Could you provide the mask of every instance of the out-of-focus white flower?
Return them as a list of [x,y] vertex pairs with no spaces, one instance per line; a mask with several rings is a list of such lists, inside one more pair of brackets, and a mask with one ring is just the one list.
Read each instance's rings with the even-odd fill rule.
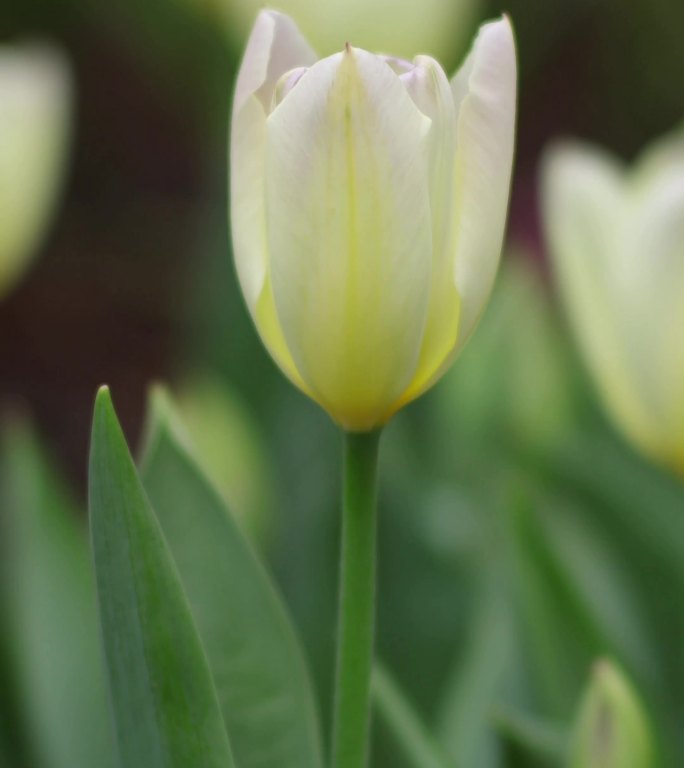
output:
[[[443,62],[453,64],[465,45],[479,17],[482,0],[369,0],[276,0],[271,6],[293,18],[307,38],[321,55],[328,55],[340,50],[347,39],[360,47],[410,58],[419,53],[428,53]],[[228,33],[240,45],[246,38],[263,6],[258,0],[190,0],[196,5],[223,19]]]
[[63,55],[53,48],[41,45],[0,46],[0,296],[4,295],[17,280],[39,246],[61,185],[70,124],[72,86],[69,69]]
[[656,143],[631,170],[598,149],[578,144],[559,145],[548,153],[543,172],[543,196],[546,227],[557,280],[581,349],[608,411],[629,438],[650,456],[684,473],[684,254],[684,133]]
[[264,343],[286,375],[346,429],[364,432],[387,421],[399,408],[421,394],[444,373],[474,329],[487,300],[498,265],[506,217],[513,152],[516,93],[516,62],[512,29],[507,18],[483,26],[466,61],[450,83],[436,60],[420,55],[412,62],[380,56],[352,47],[319,61],[290,18],[267,10],[258,17],[239,75],[234,103],[231,145],[232,228],[236,263],[245,298]]

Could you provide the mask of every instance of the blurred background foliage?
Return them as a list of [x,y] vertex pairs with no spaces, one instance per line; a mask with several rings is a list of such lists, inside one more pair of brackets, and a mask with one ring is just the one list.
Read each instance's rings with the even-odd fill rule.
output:
[[[610,656],[628,673],[650,713],[664,766],[684,764],[684,605],[684,483],[636,455],[606,422],[560,315],[540,232],[537,193],[538,158],[550,139],[570,134],[601,143],[627,159],[682,120],[684,3],[674,0],[444,0],[429,3],[351,3],[348,28],[335,1],[324,29],[319,15],[324,4],[289,1],[284,5],[320,35],[321,50],[349,41],[389,49],[394,38],[401,53],[430,52],[455,68],[480,21],[506,10],[517,31],[521,66],[519,140],[505,265],[483,324],[457,364],[434,391],[398,416],[385,433],[382,468],[378,652],[458,767],[556,766],[596,658]],[[75,97],[71,166],[57,213],[32,269],[0,305],[0,440],[0,541],[2,573],[0,628],[0,766],[27,768],[87,767],[107,736],[82,509],[91,404],[97,385],[110,383],[129,439],[140,436],[149,382],[169,381],[205,469],[268,561],[304,640],[326,724],[330,700],[336,602],[340,441],[328,418],[284,381],[262,349],[240,297],[231,260],[227,220],[227,130],[233,79],[245,35],[258,4],[242,0],[128,0],[107,4],[84,0],[8,0],[0,17],[0,41],[47,39],[63,47],[72,64]],[[404,766],[389,729],[378,720],[373,766]]]

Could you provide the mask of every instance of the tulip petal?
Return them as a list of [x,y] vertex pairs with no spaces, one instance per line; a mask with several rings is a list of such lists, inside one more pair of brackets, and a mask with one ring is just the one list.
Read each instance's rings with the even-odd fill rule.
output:
[[2,219],[0,227],[0,299],[11,289],[37,251],[53,210],[63,177],[68,151],[72,98],[72,83],[68,63],[58,50],[42,46],[28,45],[23,47],[3,46],[0,50],[0,208]]
[[404,394],[398,407],[417,397],[430,387],[446,372],[473,332],[489,297],[498,267],[506,222],[514,149],[516,102],[516,61],[513,34],[508,17],[488,23],[481,28],[472,50],[450,84],[456,112],[456,154],[454,166],[450,243],[452,248],[452,274],[450,280],[455,282],[455,292],[447,295],[444,307],[451,310],[451,322],[456,324],[457,339],[434,370],[430,366],[420,367],[416,379]]
[[646,194],[655,186],[660,184],[664,178],[672,176],[680,177],[684,176],[684,129],[680,129],[657,141],[642,154],[630,176],[630,185],[636,193],[639,189]]
[[380,58],[349,46],[346,51],[313,65],[268,119],[266,174],[269,243],[274,293],[278,316],[297,368],[316,398],[338,423],[351,430],[369,429],[380,422],[414,375],[426,318],[429,294],[432,248],[425,139],[431,122],[416,108],[396,74]]
[[429,310],[417,371],[408,389],[403,393],[399,407],[419,395],[455,346],[459,328],[460,298],[453,277],[453,256],[454,248],[452,220],[454,201],[454,169],[456,141],[456,111],[448,79],[438,62],[426,56],[418,56],[410,70],[399,76],[417,106],[432,122],[428,137],[429,149],[429,171],[433,242],[433,262]]
[[684,326],[684,303],[681,298],[684,281],[684,141],[681,137],[660,144],[641,162],[632,178],[621,233],[621,268],[619,276],[622,296],[626,297],[624,312],[624,324],[632,360],[633,376],[641,385],[643,398],[653,421],[661,435],[662,459],[684,463],[684,346],[680,337]]
[[507,17],[485,24],[480,30],[470,54],[451,83],[458,116],[455,181],[455,209],[454,224],[456,236],[455,263],[456,286],[462,299],[461,317],[457,352],[461,349],[474,329],[489,296],[498,266],[506,222],[514,148],[516,103],[516,58],[513,30]]
[[317,58],[315,53],[292,20],[287,16],[275,11],[265,10],[259,14],[248,42],[237,79],[234,103],[234,118],[246,102],[254,95],[258,97],[266,111],[270,110],[271,98],[280,77],[288,71],[297,67],[309,66],[315,62]]
[[313,63],[317,58],[292,21],[284,15],[270,11],[262,11],[258,18],[248,44],[238,77],[233,107],[231,146],[231,216],[233,243],[237,272],[246,301],[263,341],[284,372],[299,386],[304,387],[290,356],[277,320],[270,283],[265,214],[264,165],[266,121],[278,80],[288,70]]
[[621,250],[619,231],[624,212],[626,184],[624,171],[615,160],[589,147],[568,144],[555,147],[547,153],[542,175],[545,225],[560,289],[571,321],[590,368],[596,378],[606,407],[633,438],[651,450],[655,450],[658,442],[650,415],[644,404],[642,390],[634,378],[640,367],[634,368],[629,350],[632,343],[625,320],[634,310],[633,297],[626,299],[619,277],[624,273],[624,254]]

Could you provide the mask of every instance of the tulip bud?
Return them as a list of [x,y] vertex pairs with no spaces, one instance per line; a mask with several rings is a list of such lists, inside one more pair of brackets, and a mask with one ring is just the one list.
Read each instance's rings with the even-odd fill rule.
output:
[[654,768],[656,761],[648,719],[636,693],[619,669],[609,661],[601,661],[595,666],[591,681],[580,708],[571,745],[569,768]]
[[397,410],[426,390],[443,374],[473,331],[488,298],[498,265],[506,216],[513,151],[516,68],[512,31],[507,18],[483,26],[465,63],[450,84],[438,63],[423,55],[410,62],[375,55],[348,45],[341,53],[319,60],[289,18],[266,10],[257,20],[240,69],[234,103],[231,146],[232,230],[237,269],[245,298],[263,342],[286,375],[348,431],[367,431],[386,422]]
[[609,413],[628,438],[650,456],[684,473],[684,344],[681,337],[684,326],[684,133],[657,144],[630,170],[599,150],[579,145],[562,145],[550,151],[544,166],[543,189],[545,221],[558,284],[582,352]]
[[[177,405],[204,468],[232,512],[248,534],[260,545],[265,545],[271,532],[272,487],[265,479],[272,476],[261,434],[248,409],[241,401],[237,393],[225,387],[224,383],[207,374],[184,381],[177,396]],[[154,397],[163,398],[163,393],[156,390]]]
[[36,251],[53,207],[61,178],[69,124],[71,84],[67,66],[61,54],[52,49],[40,46],[10,47],[0,47],[0,223],[0,297],[10,289]]

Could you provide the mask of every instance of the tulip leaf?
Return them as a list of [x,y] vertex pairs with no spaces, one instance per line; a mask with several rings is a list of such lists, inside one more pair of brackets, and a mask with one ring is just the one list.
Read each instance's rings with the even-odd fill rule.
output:
[[[679,714],[684,703],[684,658],[680,652],[684,625],[684,612],[673,609],[672,595],[681,595],[684,585],[684,486],[630,451],[614,437],[597,430],[586,435],[580,435],[559,454],[550,468],[553,482],[573,499],[573,520],[592,528],[592,538],[608,540],[629,566],[628,573],[633,577],[628,588],[648,631],[649,670],[641,662],[637,667],[635,655],[615,654],[638,679],[654,711],[654,727],[665,745],[677,743],[682,732]],[[644,641],[635,636],[633,628],[620,627],[621,645],[644,646]],[[625,614],[626,605],[619,606],[611,596],[612,612]],[[680,758],[674,753],[667,757],[674,765]],[[653,691],[652,675],[657,677],[657,691]],[[602,589],[606,579],[596,585]]]
[[376,662],[372,680],[372,694],[375,707],[380,717],[392,734],[410,765],[416,768],[447,768],[450,764],[412,706],[388,671],[380,663]]
[[16,691],[18,716],[27,735],[25,748],[32,762],[44,768],[106,768],[112,764],[112,745],[97,620],[95,590],[85,527],[80,527],[71,501],[27,423],[17,418],[8,420],[3,442],[1,506],[4,514],[3,575],[9,588],[6,603],[7,641],[13,687]]
[[103,387],[98,394],[95,406],[90,461],[90,519],[102,632],[121,765],[130,768],[232,768],[233,761],[207,662],[174,564],[127,447],[107,389]]
[[[613,647],[597,622],[579,588],[570,578],[550,546],[537,514],[539,502],[534,492],[527,488],[512,503],[510,513],[511,532],[510,537],[514,550],[514,561],[512,579],[520,609],[520,628],[525,656],[525,664],[534,694],[534,708],[560,720],[565,720],[570,716],[584,676],[595,656]],[[558,658],[563,658],[563,664],[558,663]]]
[[510,751],[515,751],[525,755],[528,761],[554,766],[562,764],[566,754],[568,738],[564,728],[557,724],[538,719],[525,713],[499,706],[494,712],[492,717],[497,731],[508,746]]
[[[4,608],[0,613],[0,690],[2,694],[0,698],[0,768],[8,768],[12,764],[17,768],[21,768],[25,763],[24,756],[24,744],[20,743],[20,739],[18,717],[13,681],[9,673],[9,654],[6,645],[6,623],[1,620],[5,613]],[[5,522],[1,513],[0,515],[0,526]],[[6,508],[0,505],[0,510]]]
[[211,666],[227,730],[240,768],[319,768],[322,764],[319,728],[311,685],[302,654],[290,622],[266,572],[231,514],[196,462],[186,436],[165,393],[158,389],[152,395],[147,444],[142,465],[143,482],[156,511],[184,585]]
[[511,612],[509,605],[510,599],[502,583],[502,575],[493,568],[483,576],[478,592],[475,612],[470,621],[470,634],[462,654],[447,683],[438,715],[438,734],[443,747],[459,766],[466,768],[493,768],[502,765],[501,749],[492,726],[491,715],[502,690],[514,654],[514,642]]

